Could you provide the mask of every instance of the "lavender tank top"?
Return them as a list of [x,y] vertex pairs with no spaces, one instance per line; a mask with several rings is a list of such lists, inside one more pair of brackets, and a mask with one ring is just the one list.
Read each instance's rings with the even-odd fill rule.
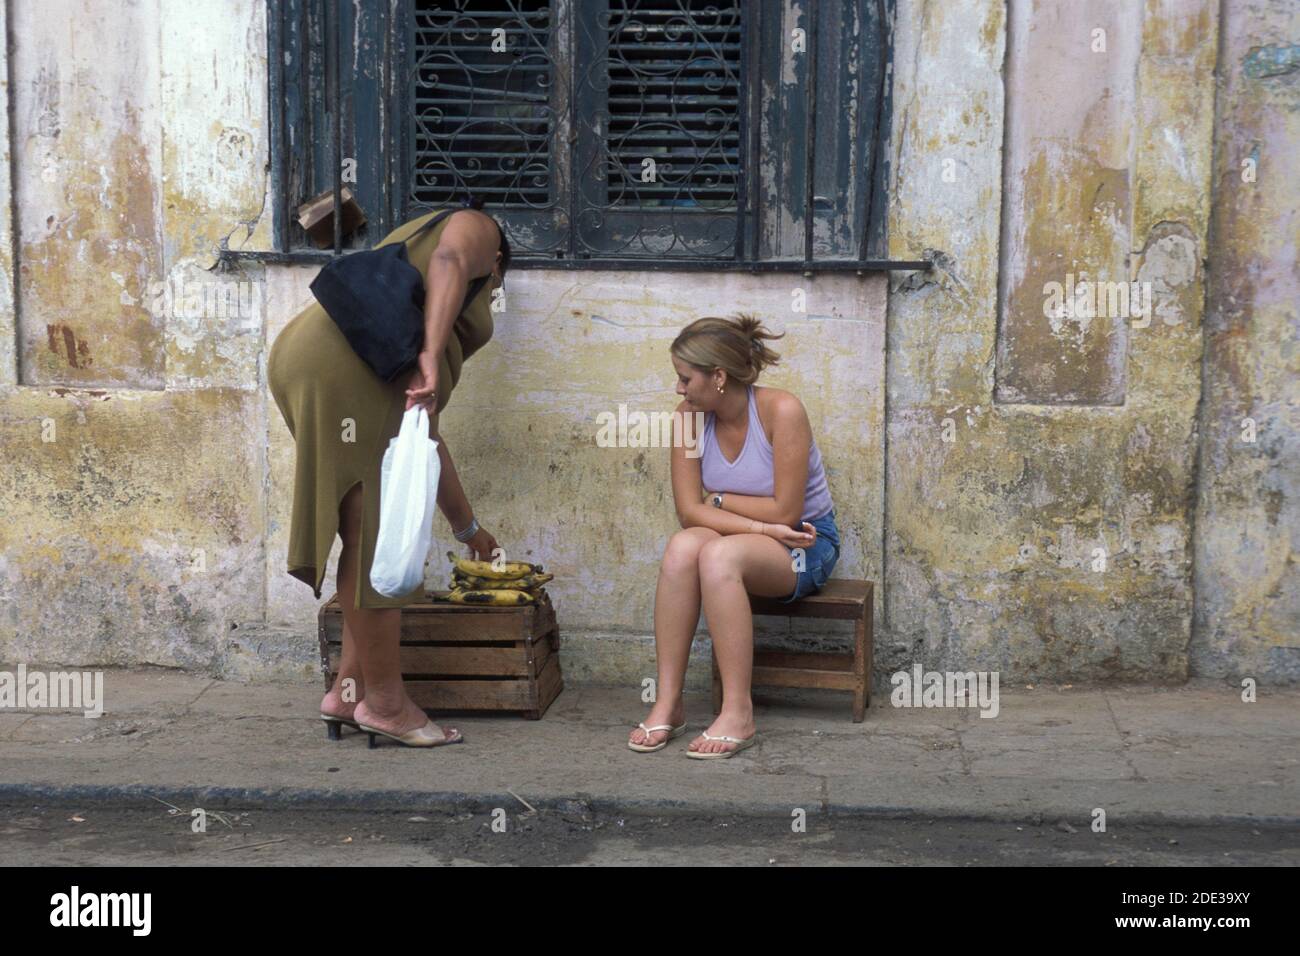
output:
[[[701,470],[704,487],[709,491],[771,498],[774,493],[774,465],[773,450],[759,419],[754,387],[748,385],[748,426],[744,446],[734,462],[728,462],[720,449],[714,432],[715,416],[712,412],[706,414],[702,437]],[[810,448],[808,474],[801,521],[812,521],[832,511],[832,503],[820,453],[814,438]]]

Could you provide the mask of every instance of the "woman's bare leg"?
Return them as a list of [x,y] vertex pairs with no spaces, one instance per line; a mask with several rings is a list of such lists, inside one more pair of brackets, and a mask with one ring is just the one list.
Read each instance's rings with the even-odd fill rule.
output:
[[[722,536],[712,529],[696,527],[676,532],[666,547],[657,584],[654,616],[657,670],[656,702],[644,722],[647,726],[667,724],[678,727],[683,721],[682,695],[691,646],[701,610],[699,556],[704,545]],[[647,735],[638,727],[631,732],[630,743],[655,745],[667,737],[665,730]]]
[[[354,710],[357,703],[364,697],[365,689],[364,678],[355,638],[352,634],[348,619],[345,613],[343,626],[342,649],[339,668],[334,682],[330,690],[323,699],[320,706],[321,712],[349,719],[354,719]],[[345,682],[350,679],[353,683],[350,688],[345,688]]]
[[[750,737],[755,733],[751,687],[753,659],[753,621],[749,594],[783,597],[794,591],[796,580],[790,551],[770,536],[757,534],[726,535],[705,545],[700,554],[699,567],[703,606],[723,687],[723,708],[707,731],[712,736]],[[723,741],[707,741],[698,736],[689,746],[690,751],[715,752],[735,749],[735,744]]]
[[[345,562],[355,559],[355,544],[359,537],[359,524],[353,528],[357,515],[351,514],[361,502],[361,485],[356,485],[346,494],[339,508],[339,523],[340,535],[343,539],[343,549],[336,579],[337,590],[344,616],[340,664],[334,683],[321,702],[320,709],[322,713],[353,719],[356,705],[365,695],[365,681],[356,639],[351,628],[355,616],[346,612],[352,609],[352,594],[344,595],[345,586],[351,587],[351,579],[344,577]],[[354,683],[345,696],[345,682],[350,680]]]
[[[357,483],[346,493],[340,508],[340,532],[343,542],[338,568],[338,591],[346,626],[350,632],[365,692],[354,710],[354,720],[397,734],[402,734],[423,726],[429,717],[406,694],[400,672],[400,609],[359,609],[354,607],[360,557],[360,531],[363,502],[363,486]],[[446,728],[443,732],[450,735],[455,728]]]

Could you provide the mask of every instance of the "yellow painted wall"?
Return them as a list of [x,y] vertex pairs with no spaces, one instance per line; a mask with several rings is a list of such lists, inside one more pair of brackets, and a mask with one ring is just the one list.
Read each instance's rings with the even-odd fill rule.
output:
[[[1084,14],[1053,18],[1046,2],[898,0],[891,145],[891,255],[936,256],[936,270],[871,277],[522,271],[511,275],[496,338],[470,362],[441,425],[480,520],[512,551],[543,561],[565,635],[565,671],[574,679],[636,681],[652,675],[651,611],[657,563],[674,521],[665,450],[596,446],[597,414],[675,404],[667,346],[698,315],[750,309],[786,333],[785,359],[764,381],[796,391],[808,408],[827,466],[846,547],[837,574],[877,580],[877,674],[923,661],[927,667],[1002,670],[1009,679],[1178,681],[1202,662],[1206,674],[1249,670],[1293,680],[1287,657],[1269,651],[1294,642],[1295,584],[1289,534],[1274,521],[1242,546],[1269,549],[1271,569],[1290,576],[1274,596],[1247,578],[1223,583],[1237,564],[1229,529],[1214,524],[1228,499],[1197,451],[1211,440],[1201,419],[1206,265],[1249,268],[1251,243],[1290,230],[1285,190],[1256,197],[1264,222],[1215,213],[1226,234],[1211,239],[1211,210],[1228,209],[1213,184],[1219,4],[1208,0],[1083,5]],[[285,323],[308,301],[313,269],[247,264],[235,274],[210,272],[224,240],[232,249],[270,248],[265,11],[257,0],[195,5],[147,0],[128,8],[89,0],[19,0],[7,7],[16,41],[1,182],[14,216],[0,217],[0,661],[158,665],[252,679],[316,676],[315,603],[309,590],[284,572],[294,446],[265,388],[265,350]],[[1121,278],[1152,283],[1177,321],[1050,330],[1028,323],[1036,283],[1078,264],[1102,258]],[[1131,56],[1132,82],[1122,95],[1069,82],[1089,61],[1063,58],[1060,76],[1004,86],[1009,22],[1066,31],[1056,43],[1090,52],[1089,7],[1116,35],[1113,55]],[[1267,402],[1293,405],[1294,360],[1281,344],[1295,307],[1262,309],[1252,333],[1234,341],[1237,366],[1264,363],[1254,381]],[[1250,126],[1252,88],[1270,103],[1294,102],[1294,72],[1244,79],[1234,127],[1258,130],[1266,156],[1295,155],[1295,125],[1278,113]],[[236,314],[158,307],[156,282],[246,294]],[[1294,486],[1277,484],[1273,500],[1256,485],[1231,503],[1245,517],[1294,508]],[[1293,31],[1258,4],[1229,0],[1244,12],[1233,50],[1245,57],[1255,25],[1262,31]],[[1073,158],[1043,148],[1055,121],[1083,123]],[[1054,391],[1053,363],[1085,362],[1071,379],[1094,398]],[[1008,142],[1029,158],[1007,203]],[[430,584],[442,585],[440,554],[453,542],[440,515]],[[826,638],[770,624],[776,639],[805,643]],[[1267,629],[1227,623],[1229,616],[1267,612]],[[790,312],[791,289],[808,292],[808,314]],[[1213,599],[1203,632],[1196,629],[1198,600]],[[1289,459],[1234,466],[1277,471]],[[997,384],[1031,381],[1033,396]],[[1224,573],[1199,576],[1194,558]]]

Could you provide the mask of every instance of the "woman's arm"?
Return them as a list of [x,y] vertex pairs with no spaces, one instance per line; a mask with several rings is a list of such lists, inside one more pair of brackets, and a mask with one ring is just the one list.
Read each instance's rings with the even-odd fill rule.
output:
[[706,527],[723,534],[763,533],[763,522],[716,508],[702,500],[703,492],[700,458],[687,456],[684,442],[680,433],[681,424],[689,413],[682,402],[676,409],[679,414],[674,415],[674,438],[670,450],[670,466],[672,485],[678,519],[683,528]]
[[721,510],[743,516],[774,523],[793,524],[780,518],[780,507],[775,496],[764,497],[743,495],[726,491],[723,495]]
[[445,349],[471,279],[491,273],[495,265],[500,240],[497,226],[490,216],[476,210],[464,209],[451,213],[443,227],[438,244],[430,259],[426,275],[425,327],[425,349],[437,356]]
[[794,526],[800,521],[803,512],[808,475],[808,463],[812,440],[811,428],[806,411],[797,397],[789,393],[779,393],[775,402],[772,440],[774,463],[774,495],[769,497],[724,493],[720,510],[761,521]]
[[[438,442],[438,451],[441,467],[437,496],[438,505],[454,532],[462,531],[470,525],[473,519],[473,511],[461,484],[448,445],[436,430],[431,437]],[[493,560],[493,551],[499,546],[494,538],[481,528],[478,533],[467,542],[478,560]]]
[[460,531],[469,526],[473,518],[472,508],[460,482],[448,445],[439,433],[432,436],[438,443],[438,452],[441,468],[437,496],[438,505],[454,531]]

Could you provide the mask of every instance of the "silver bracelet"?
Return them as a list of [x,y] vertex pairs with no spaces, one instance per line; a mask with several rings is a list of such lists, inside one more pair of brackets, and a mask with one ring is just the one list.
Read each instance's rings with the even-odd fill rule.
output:
[[479,525],[476,518],[472,518],[471,523],[468,527],[459,532],[453,532],[457,541],[464,543],[472,539],[480,529]]

